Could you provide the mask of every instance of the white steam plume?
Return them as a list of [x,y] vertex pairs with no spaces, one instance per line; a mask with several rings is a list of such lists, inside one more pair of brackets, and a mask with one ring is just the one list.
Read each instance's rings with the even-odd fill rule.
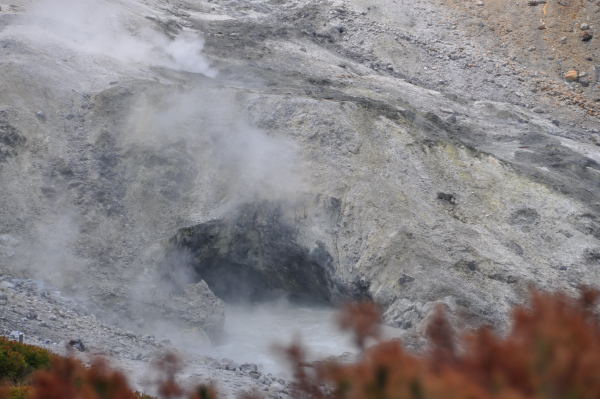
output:
[[193,158],[197,168],[195,185],[198,206],[223,207],[234,206],[242,202],[257,200],[293,200],[305,187],[305,178],[302,172],[303,164],[293,141],[274,134],[269,134],[250,125],[245,118],[235,95],[224,89],[205,88],[172,92],[168,94],[144,95],[137,101],[131,114],[125,139],[128,144],[159,152],[163,149],[178,142],[184,142],[188,154]]
[[210,67],[202,52],[204,43],[201,37],[188,31],[181,32],[175,39],[171,39],[163,33],[149,28],[150,22],[141,13],[148,12],[151,16],[151,10],[145,10],[136,2],[124,4],[109,0],[39,0],[33,4],[24,16],[20,25],[13,26],[11,32],[38,44],[43,43],[69,49],[73,51],[91,56],[105,56],[123,62],[144,64],[150,66],[156,66],[194,73],[200,73],[213,78],[217,72]]
[[[23,246],[22,266],[36,278],[44,279],[61,288],[85,287],[84,283],[96,284],[91,268],[77,251],[80,240],[93,249],[106,245],[116,257],[121,253],[135,252],[131,258],[144,258],[145,246],[156,241],[157,232],[176,217],[206,219],[244,202],[259,200],[291,200],[305,189],[302,162],[293,142],[275,134],[269,134],[249,124],[243,116],[243,100],[236,91],[219,88],[197,87],[184,90],[167,86],[155,90],[133,90],[133,103],[122,102],[123,109],[131,108],[125,120],[112,121],[117,128],[111,130],[121,150],[118,155],[132,176],[142,178],[128,180],[123,202],[128,219],[125,225],[118,217],[110,218],[92,210],[86,216],[89,220],[87,229],[78,228],[85,210],[66,204],[63,210],[56,208],[51,216],[42,214],[30,238]],[[79,58],[104,57],[138,67],[156,66],[214,77],[216,73],[202,54],[203,41],[196,33],[181,31],[174,40],[148,26],[152,23],[144,17],[153,13],[135,1],[121,3],[114,0],[40,0],[35,2],[18,24],[7,29],[15,36],[51,53],[48,48],[57,49],[56,59],[65,51]],[[168,201],[159,195],[166,167],[142,168],[127,153],[157,154],[173,162],[168,164],[176,172],[189,166],[194,177],[193,181],[173,184],[190,186],[195,202],[191,207],[176,200]],[[132,302],[145,304],[148,296],[153,297],[158,294],[149,288],[151,283],[161,284],[151,270],[138,281],[139,285],[127,286]],[[160,335],[175,334],[177,340],[187,343],[171,323],[157,318],[146,322],[158,329],[161,324],[171,326],[170,330]],[[125,270],[113,276],[115,286],[132,284],[124,279]],[[125,265],[118,258],[114,265],[141,268],[149,265]],[[179,157],[193,161],[178,166]],[[110,63],[100,63],[98,70],[109,68]],[[257,319],[266,324],[268,318],[264,313]],[[199,335],[192,331],[190,343]],[[115,249],[121,240],[128,242],[122,246]],[[110,277],[112,269],[103,272]],[[87,138],[92,142],[93,131]],[[75,156],[65,152],[64,157]]]

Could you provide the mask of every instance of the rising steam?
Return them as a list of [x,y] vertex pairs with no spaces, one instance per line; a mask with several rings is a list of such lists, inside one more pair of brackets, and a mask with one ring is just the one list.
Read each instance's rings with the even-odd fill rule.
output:
[[[128,95],[118,98],[119,109],[107,115],[97,115],[95,109],[86,115],[87,120],[110,118],[111,131],[90,130],[76,133],[90,143],[89,157],[83,162],[68,149],[69,134],[48,136],[53,149],[61,149],[47,158],[59,158],[67,165],[77,164],[78,174],[104,180],[101,195],[111,195],[110,185],[122,184],[124,193],[118,198],[107,198],[118,210],[105,211],[89,200],[89,196],[69,187],[69,181],[59,184],[41,172],[38,180],[32,179],[32,185],[37,184],[36,194],[49,185],[61,197],[55,204],[47,203],[27,212],[36,215],[35,221],[21,237],[14,268],[64,289],[84,291],[90,282],[88,273],[99,266],[139,271],[138,281],[128,281],[129,299],[137,304],[151,302],[163,288],[159,279],[152,271],[157,245],[185,221],[204,220],[226,212],[244,202],[277,199],[293,199],[303,188],[302,162],[293,142],[253,127],[245,117],[244,98],[214,82],[209,85],[206,78],[194,76],[184,89],[167,79],[159,67],[213,78],[218,75],[202,52],[204,42],[197,33],[180,29],[175,33],[166,34],[156,22],[161,16],[154,10],[135,1],[87,0],[40,0],[33,3],[2,35],[23,42],[44,56],[75,59],[77,67],[93,62],[94,68],[84,69],[86,79],[93,83],[97,75],[118,76],[121,70],[142,71],[139,85]],[[98,79],[99,90],[84,94],[89,98],[106,95],[107,103],[113,102],[111,87],[102,86],[107,79]],[[57,62],[57,75],[64,74],[65,81],[71,78],[69,66]],[[51,82],[45,82],[49,93],[54,89]],[[103,257],[102,263],[94,258],[98,253]],[[128,260],[119,259],[120,254],[128,254]],[[48,165],[40,165],[43,170],[53,169]],[[123,175],[117,173],[117,166],[124,170]],[[88,160],[96,156],[97,165]],[[195,283],[187,280],[181,284]]]
[[204,43],[201,37],[188,31],[181,31],[174,40],[159,31],[158,27],[152,27],[146,17],[152,17],[154,13],[151,9],[142,9],[136,2],[137,9],[130,4],[106,0],[41,0],[34,3],[21,20],[21,24],[12,27],[12,32],[35,43],[71,50],[87,57],[100,56],[112,58],[121,62],[134,63],[144,65],[164,67],[187,72],[200,73],[213,78],[217,72],[210,67],[206,59],[201,53]]

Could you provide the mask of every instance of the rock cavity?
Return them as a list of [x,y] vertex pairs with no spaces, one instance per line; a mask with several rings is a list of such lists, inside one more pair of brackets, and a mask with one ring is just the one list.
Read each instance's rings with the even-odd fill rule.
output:
[[340,289],[334,281],[334,260],[324,243],[318,241],[311,247],[302,242],[298,228],[286,217],[282,203],[264,202],[244,204],[229,217],[214,220],[180,229],[170,241],[163,269],[171,280],[178,269],[188,268],[196,281],[204,280],[216,295],[228,302],[261,301],[284,297],[294,302],[311,303],[329,303],[339,297]]

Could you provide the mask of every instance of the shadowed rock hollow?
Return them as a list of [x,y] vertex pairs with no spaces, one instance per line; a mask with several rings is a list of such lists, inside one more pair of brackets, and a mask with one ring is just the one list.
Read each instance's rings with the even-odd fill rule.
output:
[[[332,282],[334,270],[333,259],[322,243],[318,242],[314,248],[307,248],[298,242],[298,232],[292,223],[283,219],[281,205],[265,203],[244,205],[232,215],[225,219],[215,220],[179,230],[176,235],[170,242],[173,253],[167,255],[165,268],[190,267],[196,280],[204,280],[215,294],[225,300],[233,302],[249,302],[271,300],[286,297],[293,301],[316,304],[326,304],[332,301],[336,288]],[[171,259],[176,259],[175,264],[169,264]],[[185,263],[176,261],[183,258]]]

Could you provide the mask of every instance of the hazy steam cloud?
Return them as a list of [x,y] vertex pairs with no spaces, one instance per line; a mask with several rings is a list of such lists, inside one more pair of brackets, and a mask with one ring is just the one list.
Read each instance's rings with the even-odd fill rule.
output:
[[[247,99],[242,92],[219,87],[220,81],[196,78],[187,80],[185,89],[178,84],[186,74],[165,73],[148,67],[159,67],[216,77],[216,73],[202,53],[204,41],[195,33],[182,30],[173,39],[145,16],[157,18],[153,10],[136,1],[98,0],[38,0],[2,34],[22,42],[44,58],[44,72],[57,79],[40,81],[39,86],[51,96],[62,89],[60,84],[71,79],[85,88],[69,90],[57,105],[73,103],[48,114],[40,124],[52,145],[36,161],[41,171],[31,185],[36,187],[35,196],[44,186],[61,195],[55,204],[40,195],[39,205],[27,210],[29,224],[20,232],[13,232],[2,240],[7,242],[18,234],[15,259],[7,269],[48,282],[55,287],[84,296],[90,294],[92,302],[114,294],[123,305],[120,311],[144,315],[145,328],[190,345],[204,337],[201,331],[183,332],[173,320],[161,318],[169,312],[154,312],[159,306],[170,311],[173,302],[184,308],[192,302],[191,309],[180,309],[194,320],[210,319],[221,308],[206,300],[206,316],[197,311],[202,306],[197,282],[182,269],[175,271],[176,281],[186,293],[171,293],[156,268],[164,241],[183,225],[219,217],[245,203],[264,200],[283,200],[293,202],[305,188],[303,163],[293,142],[274,132],[265,132],[251,125],[245,116]],[[121,324],[129,322],[108,305],[107,309]],[[173,269],[180,268],[185,261],[173,261]],[[52,160],[60,161],[61,168],[54,168]],[[260,314],[263,323],[270,320],[266,314]],[[234,337],[227,349],[237,344]],[[123,89],[114,85],[123,82]],[[196,327],[206,327],[197,321]]]
[[[195,73],[200,73],[213,78],[217,72],[211,69],[206,59],[201,53],[204,43],[200,37],[190,32],[183,31],[173,40],[161,32],[151,29],[149,21],[124,4],[106,0],[42,0],[35,3],[28,11],[20,25],[12,28],[14,33],[23,36],[36,43],[45,43],[65,48],[90,56],[107,56],[122,62],[137,63],[168,68]],[[147,14],[152,15],[151,9]]]
[[199,88],[194,90],[178,91],[173,93],[141,96],[132,110],[125,139],[131,145],[157,152],[162,152],[181,143],[185,143],[185,153],[192,158],[196,169],[194,185],[200,214],[202,206],[219,207],[260,199],[293,199],[304,187],[302,163],[294,143],[287,139],[266,133],[250,125],[243,116],[243,111],[235,97],[223,89]]
[[14,260],[16,267],[21,268],[34,278],[43,280],[57,287],[74,286],[80,278],[80,273],[84,272],[85,260],[76,256],[73,249],[80,233],[78,225],[75,221],[76,217],[74,213],[66,211],[60,214],[47,215],[44,220],[36,224],[29,240],[17,248],[17,255]]

